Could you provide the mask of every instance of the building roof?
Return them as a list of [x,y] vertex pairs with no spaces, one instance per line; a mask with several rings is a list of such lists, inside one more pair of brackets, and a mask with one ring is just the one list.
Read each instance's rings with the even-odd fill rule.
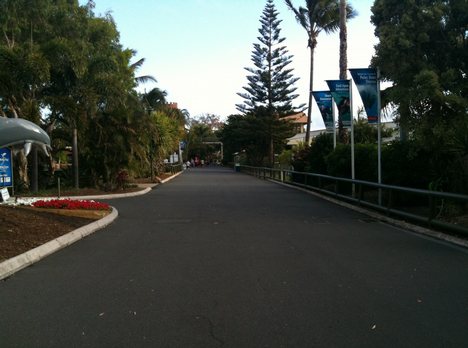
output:
[[307,116],[305,113],[301,112],[295,114],[283,117],[282,119],[286,120],[290,120],[292,123],[303,124],[307,124]]

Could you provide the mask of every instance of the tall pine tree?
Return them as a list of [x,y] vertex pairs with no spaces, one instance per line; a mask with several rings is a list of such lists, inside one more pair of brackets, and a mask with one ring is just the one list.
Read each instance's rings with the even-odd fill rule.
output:
[[244,114],[255,111],[258,107],[264,107],[279,116],[294,112],[293,101],[298,95],[293,93],[298,89],[294,85],[299,78],[295,78],[292,73],[293,69],[287,67],[291,62],[292,56],[288,54],[288,50],[282,44],[286,38],[279,37],[281,30],[279,26],[281,22],[278,18],[278,13],[274,5],[273,0],[268,0],[260,19],[261,26],[259,30],[260,35],[258,39],[260,43],[254,43],[253,47],[252,56],[253,68],[249,67],[244,68],[251,74],[247,76],[248,84],[244,89],[245,93],[238,93],[244,100],[242,104],[236,104],[237,110]]

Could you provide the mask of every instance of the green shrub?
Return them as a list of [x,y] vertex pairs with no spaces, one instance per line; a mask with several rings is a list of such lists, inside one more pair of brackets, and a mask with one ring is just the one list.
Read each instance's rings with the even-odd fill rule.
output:
[[333,135],[328,133],[322,133],[314,139],[309,149],[309,152],[307,157],[306,170],[309,172],[321,174],[327,174],[327,167],[326,158],[333,150]]
[[415,188],[428,189],[430,183],[433,179],[433,171],[431,167],[431,157],[429,153],[418,146],[415,142],[409,141],[402,142],[396,141],[382,147],[382,182],[386,184],[409,187]]
[[336,148],[328,155],[326,156],[325,160],[326,162],[328,175],[339,177],[347,178],[351,178],[351,145],[337,144]]
[[358,180],[362,180],[376,182],[378,181],[378,160],[377,145],[373,144],[355,144],[355,178]]

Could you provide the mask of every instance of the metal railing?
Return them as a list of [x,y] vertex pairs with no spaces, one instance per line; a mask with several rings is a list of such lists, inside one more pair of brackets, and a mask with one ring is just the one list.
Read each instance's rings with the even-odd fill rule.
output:
[[432,228],[437,228],[468,236],[468,196],[464,195],[381,184],[366,181],[335,177],[319,174],[300,172],[289,170],[247,166],[240,166],[240,171],[260,178],[274,180],[319,192],[361,206],[377,210],[389,216],[394,216],[410,220]]

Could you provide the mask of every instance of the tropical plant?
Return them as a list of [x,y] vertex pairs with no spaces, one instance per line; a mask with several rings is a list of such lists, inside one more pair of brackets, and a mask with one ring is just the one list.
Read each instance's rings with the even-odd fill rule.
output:
[[[51,136],[53,148],[53,156],[57,156],[72,144],[74,186],[78,187],[79,175],[88,177],[88,182],[94,185],[104,182],[113,183],[122,166],[127,166],[136,160],[146,161],[146,143],[141,141],[146,130],[138,121],[145,117],[144,108],[133,89],[141,78],[135,78],[135,71],[144,63],[143,59],[130,63],[135,51],[123,49],[119,42],[119,34],[111,16],[96,17],[93,12],[93,4],[91,0],[84,6],[80,6],[78,1],[18,0],[0,1],[0,63],[3,68],[0,72],[0,100],[2,116],[26,118],[43,126]],[[20,152],[23,158],[14,160],[21,172],[16,181],[27,187],[28,183],[26,157]],[[78,171],[78,157],[82,165]],[[78,156],[78,140],[80,148]]]
[[155,161],[153,167],[158,174],[164,171],[164,160],[168,158],[170,154],[171,154],[178,149],[180,138],[181,140],[181,131],[179,122],[162,111],[156,111],[151,113],[151,122],[147,126],[149,129],[149,135],[154,148]]
[[[5,0],[0,3],[0,26],[1,30],[0,51],[0,64],[2,68],[0,74],[0,115],[2,116],[27,119],[41,125],[40,113],[42,93],[49,78],[49,63],[45,58],[36,40],[40,41],[43,36],[42,28],[44,24],[44,20],[49,8],[48,2],[38,1],[34,5],[42,5],[37,8],[23,1],[17,1]],[[14,151],[16,167],[16,183],[25,188],[29,188],[28,163],[26,155],[23,151]],[[32,153],[36,154],[35,147]]]
[[162,90],[156,87],[155,87],[147,93],[145,91],[145,93],[141,95],[141,100],[143,104],[144,104],[148,111],[157,110],[159,110],[165,107],[167,103],[166,96],[167,98],[167,91]]
[[[153,82],[157,82],[156,78],[151,75],[141,75],[139,76],[135,76],[135,81],[137,84],[144,83]],[[144,64],[145,60],[145,58],[140,58],[140,59],[130,65],[130,69],[131,69],[133,74],[135,74],[138,69]],[[133,54],[136,54],[136,51],[133,51]]]

